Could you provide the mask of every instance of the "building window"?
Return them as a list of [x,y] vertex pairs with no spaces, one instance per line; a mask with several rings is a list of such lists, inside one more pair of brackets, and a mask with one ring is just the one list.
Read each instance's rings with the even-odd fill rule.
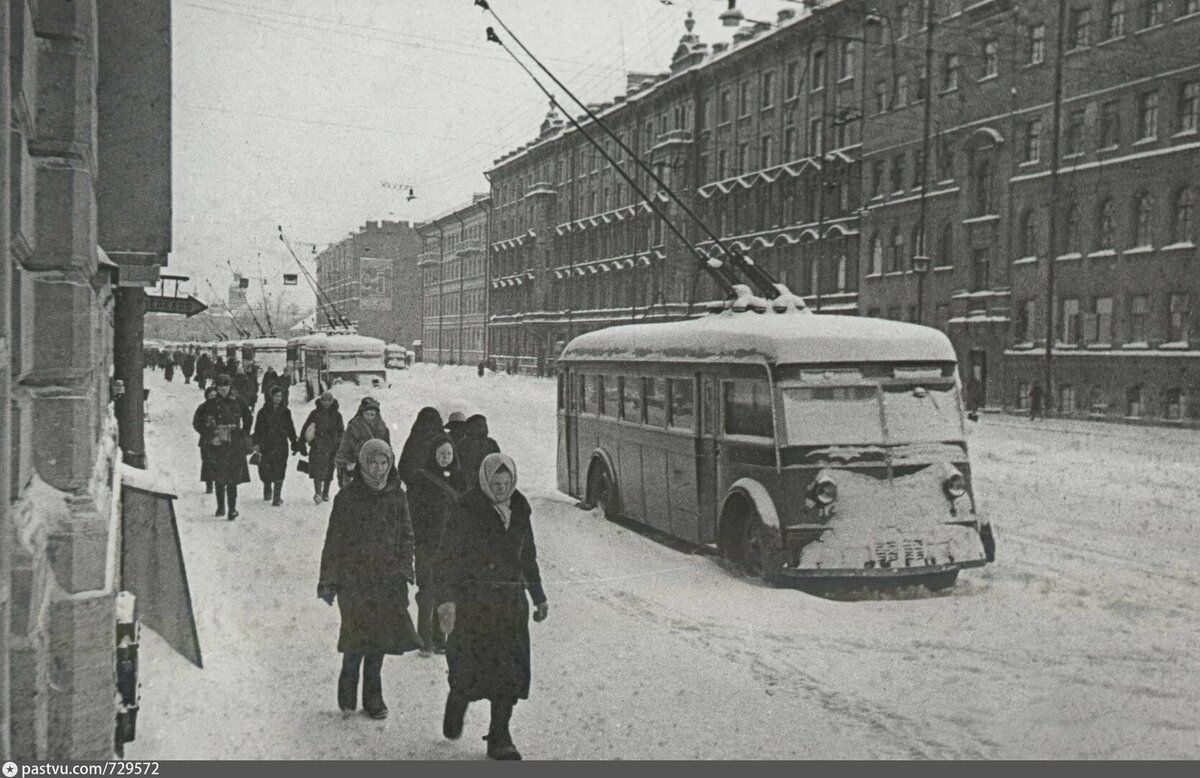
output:
[[1078,343],[1080,310],[1078,298],[1065,298],[1061,300],[1060,317],[1060,343],[1067,345],[1074,345]]
[[1108,39],[1118,38],[1124,35],[1126,7],[1125,0],[1107,0],[1107,8],[1106,31]]
[[1113,297],[1101,297],[1094,300],[1094,313],[1095,329],[1088,334],[1090,342],[1101,344],[1108,344],[1112,341],[1113,309]]
[[1076,253],[1080,252],[1081,230],[1081,214],[1077,205],[1072,203],[1067,206],[1062,238],[1063,248],[1063,253]]
[[812,118],[809,123],[808,152],[809,156],[820,156],[823,152],[823,123],[821,118]]
[[890,272],[900,272],[904,266],[905,243],[903,233],[899,227],[894,227],[892,235],[892,254],[889,269]]
[[730,121],[731,117],[730,93],[727,88],[719,93],[718,102],[718,123],[726,123]]
[[875,113],[885,113],[888,109],[888,96],[887,81],[883,79],[876,81],[874,95]]
[[1175,343],[1187,343],[1190,337],[1189,318],[1189,295],[1185,293],[1173,293],[1169,295],[1168,304],[1169,319],[1168,340]]
[[892,158],[891,171],[891,191],[894,193],[902,193],[904,188],[903,182],[904,162],[904,155],[900,154]]
[[1179,132],[1196,132],[1200,125],[1200,81],[1192,81],[1181,85],[1179,95],[1177,111]]
[[1040,157],[1040,152],[1042,128],[1042,123],[1040,118],[1029,121],[1026,125],[1025,130],[1023,153],[1023,162],[1034,163],[1038,161]]
[[852,40],[843,40],[840,42],[839,61],[839,79],[842,80],[853,78],[855,72],[857,53],[857,42]]
[[1143,192],[1136,197],[1134,203],[1134,225],[1133,246],[1138,247],[1147,247],[1153,245],[1152,225],[1153,207],[1153,199],[1149,193]]
[[912,8],[907,4],[902,4],[897,12],[897,38],[904,38],[911,34],[912,28]]
[[1015,324],[1015,337],[1018,342],[1027,342],[1032,340],[1036,331],[1036,301],[1031,298],[1021,301],[1017,308],[1017,320]]
[[881,159],[872,160],[871,167],[871,197],[881,197],[884,193],[884,161]]
[[972,264],[972,275],[973,291],[981,291],[990,288],[990,256],[991,252],[990,247],[985,247],[973,249]]
[[1062,413],[1073,413],[1076,409],[1076,392],[1074,386],[1070,385],[1065,385],[1059,388],[1059,411]]
[[1195,196],[1191,188],[1185,187],[1180,190],[1176,196],[1172,222],[1172,242],[1177,243],[1192,242],[1195,237]]
[[993,211],[993,170],[990,156],[981,153],[975,164],[972,178],[973,196],[973,216],[990,215]]
[[1200,0],[1179,0],[1180,16],[1186,16],[1200,13]]
[[1133,295],[1129,298],[1130,322],[1129,341],[1133,343],[1145,343],[1148,337],[1149,297],[1145,295]]
[[839,292],[846,292],[848,276],[848,262],[847,258],[844,254],[839,256],[836,267],[836,290]]
[[1028,44],[1027,59],[1029,65],[1040,64],[1044,62],[1045,50],[1045,41],[1046,29],[1045,24],[1040,24],[1031,25],[1028,29]]
[[999,59],[999,48],[998,41],[993,38],[984,42],[983,47],[983,78],[988,78],[998,75]]
[[775,87],[774,82],[775,75],[774,71],[766,71],[762,76],[761,108],[765,109],[771,107],[774,103],[774,91]]
[[1039,241],[1038,232],[1037,213],[1031,209],[1025,211],[1022,215],[1020,223],[1019,242],[1019,249],[1022,257],[1036,257],[1038,253],[1038,247]]
[[797,96],[799,89],[799,79],[800,71],[798,62],[790,62],[786,65],[785,76],[785,86],[786,98],[790,99]]
[[1157,138],[1158,126],[1158,92],[1147,92],[1138,96],[1138,137],[1140,141]]
[[870,275],[881,275],[883,271],[883,245],[880,237],[877,233],[872,239],[871,248],[871,254]]
[[1083,153],[1083,138],[1085,115],[1085,109],[1072,110],[1068,117],[1065,135],[1063,142],[1063,156],[1068,157]]
[[925,173],[925,167],[923,154],[921,149],[916,149],[914,153],[912,176],[911,185],[913,189],[917,188],[921,185],[923,177]]
[[744,175],[749,169],[749,143],[743,142],[738,145],[737,152],[737,166],[736,175]]
[[750,112],[750,85],[748,81],[742,81],[738,87],[738,109],[740,117],[748,116]]
[[1096,249],[1103,250],[1112,249],[1114,245],[1114,206],[1111,198],[1106,198],[1101,203],[1097,213],[1096,238],[1095,245]]
[[825,65],[824,54],[823,50],[817,50],[812,53],[811,60],[811,91],[817,91],[822,89],[825,81],[824,69]]
[[1101,104],[1100,121],[1100,148],[1116,148],[1120,141],[1120,122],[1119,101],[1113,100]]
[[785,161],[790,161],[796,158],[797,152],[797,129],[793,126],[789,126],[785,128],[784,157]]
[[938,250],[935,262],[938,267],[951,267],[954,263],[953,230],[953,224],[947,221],[942,227],[939,236]]
[[1162,25],[1164,5],[1163,0],[1144,0],[1142,7],[1141,27],[1145,28]]
[[1089,6],[1071,8],[1069,12],[1068,33],[1069,48],[1074,49],[1085,47],[1090,43],[1091,10]]
[[959,58],[957,54],[951,53],[943,55],[942,70],[942,80],[941,89],[945,91],[957,89],[959,81]]
[[770,167],[774,164],[773,155],[773,139],[771,135],[766,135],[761,138],[760,145],[760,168],[765,169]]
[[1141,385],[1135,385],[1128,390],[1126,396],[1126,412],[1127,416],[1136,418],[1142,416],[1144,412],[1143,391]]
[[895,99],[895,107],[900,108],[908,104],[909,98],[909,83],[907,75],[901,74],[896,76]]
[[718,180],[726,179],[729,175],[728,160],[728,153],[726,149],[720,149],[717,154],[717,168],[716,175]]
[[938,162],[939,180],[944,181],[951,181],[954,177],[954,162],[955,160],[954,149],[950,139],[944,137],[940,140],[938,152]]

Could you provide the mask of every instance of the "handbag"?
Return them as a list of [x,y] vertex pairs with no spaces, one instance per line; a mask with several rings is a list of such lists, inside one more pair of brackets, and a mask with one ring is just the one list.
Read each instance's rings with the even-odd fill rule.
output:
[[297,470],[302,473],[308,474],[310,471],[310,466],[308,460],[304,459],[299,459],[297,462]]

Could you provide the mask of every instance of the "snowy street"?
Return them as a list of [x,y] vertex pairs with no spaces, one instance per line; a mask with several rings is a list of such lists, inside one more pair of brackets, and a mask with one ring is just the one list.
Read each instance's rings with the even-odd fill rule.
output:
[[[551,616],[533,625],[533,689],[513,717],[513,737],[527,759],[1120,758],[1200,758],[1200,568],[1200,452],[1194,431],[988,416],[968,427],[977,493],[998,532],[998,560],[986,568],[964,571],[949,595],[897,601],[833,602],[739,578],[708,556],[687,554],[578,508],[555,487],[554,380],[475,373],[474,368],[421,366],[389,373],[392,386],[376,393],[398,451],[420,406],[485,413],[494,439],[518,462],[520,489],[529,497]],[[191,415],[203,398],[196,387],[147,371],[149,460],[178,494],[176,510],[206,667],[192,667],[149,630],[143,630],[141,712],[129,759],[484,759],[487,704],[472,705],[462,740],[446,741],[439,732],[446,689],[444,657],[387,657],[382,675],[390,719],[342,718],[336,704],[338,611],[317,599],[315,589],[329,506],[311,503],[311,483],[290,460],[280,509],[263,502],[256,471],[241,489],[237,522],[215,518],[213,497],[205,495]],[[348,421],[365,390],[341,386],[335,392]],[[291,407],[298,427],[310,409],[295,390]]]

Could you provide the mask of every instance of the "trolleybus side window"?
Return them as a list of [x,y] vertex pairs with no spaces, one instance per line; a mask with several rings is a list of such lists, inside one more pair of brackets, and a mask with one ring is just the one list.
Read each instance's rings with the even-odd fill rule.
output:
[[640,378],[621,378],[622,416],[624,420],[640,424],[644,422],[642,411],[643,406],[641,386],[642,382]]
[[691,430],[695,429],[694,383],[689,379],[670,379],[669,383],[670,395],[670,404],[669,427]]
[[603,402],[601,411],[603,415],[614,418],[619,418],[621,405],[619,379],[614,376],[601,377],[602,389],[602,398]]
[[666,380],[662,378],[644,378],[646,424],[661,428],[666,426],[667,409]]
[[773,429],[771,402],[768,384],[764,381],[728,381],[723,384],[725,433],[772,438],[774,434]]
[[587,413],[596,414],[600,412],[600,389],[599,384],[602,379],[600,376],[583,376],[583,395],[582,410]]

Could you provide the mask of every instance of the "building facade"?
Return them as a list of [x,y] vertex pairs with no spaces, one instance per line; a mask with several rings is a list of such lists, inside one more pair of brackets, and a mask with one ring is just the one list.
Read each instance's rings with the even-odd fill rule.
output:
[[476,194],[470,204],[464,205],[421,225],[418,230],[423,242],[423,251],[419,259],[422,299],[422,360],[439,364],[476,365],[486,357],[487,254],[491,200],[488,194]]
[[[7,46],[0,60],[0,103],[9,118],[10,135],[0,147],[0,258],[0,352],[11,371],[0,387],[0,569],[0,749],[5,760],[111,759],[117,711],[116,606],[122,552],[119,461],[143,465],[140,337],[145,287],[154,285],[171,249],[171,57],[170,4],[159,0],[15,0],[0,7],[0,38]],[[113,377],[123,380],[128,393],[115,397]]]
[[[317,282],[337,312],[355,325],[360,334],[381,339],[388,343],[408,344],[421,338],[421,298],[420,277],[417,263],[422,244],[414,223],[392,221],[367,221],[357,232],[326,248],[317,257]],[[329,324],[327,314],[321,313],[317,318],[322,326]],[[317,300],[317,311],[329,306],[323,297]]]
[[[494,202],[489,315],[491,349],[501,366],[544,373],[567,340],[583,332],[622,323],[676,319],[698,314],[718,293],[692,247],[719,257],[717,243],[746,251],[822,312],[857,313],[860,125],[865,63],[861,27],[865,3],[849,0],[801,16],[785,8],[772,23],[746,22],[729,43],[705,44],[695,33],[690,15],[668,73],[629,75],[626,93],[591,109],[620,143],[585,116],[578,130],[553,105],[535,140],[499,159],[488,173]],[[623,146],[649,164],[655,176],[634,166]],[[651,202],[679,229],[678,234],[659,216]],[[595,137],[607,153],[601,154],[587,138]]]

